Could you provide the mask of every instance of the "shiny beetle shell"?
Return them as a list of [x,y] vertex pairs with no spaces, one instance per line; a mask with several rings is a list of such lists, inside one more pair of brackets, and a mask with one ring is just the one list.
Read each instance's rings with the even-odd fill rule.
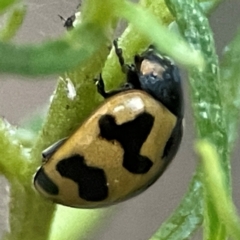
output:
[[178,68],[166,57],[162,56],[151,46],[141,55],[136,55],[132,65],[125,64],[121,49],[117,46],[117,41],[114,41],[115,51],[121,66],[126,75],[126,82],[118,89],[106,93],[103,79],[100,74],[97,84],[97,90],[106,100],[77,130],[73,135],[68,138],[59,141],[43,151],[44,162],[34,177],[35,188],[43,195],[55,202],[72,207],[93,208],[107,206],[125,200],[138,194],[153,184],[164,171],[174,157],[179,147],[182,138],[183,100],[181,81]]
[[99,207],[112,204],[126,199],[135,195],[146,189],[150,185],[160,176],[168,163],[168,153],[171,152],[172,144],[167,144],[172,134],[177,122],[177,117],[173,114],[162,104],[143,91],[132,90],[117,94],[110,98],[88,119],[83,124],[67,141],[65,141],[40,169],[35,176],[34,183],[37,190],[55,202],[74,207],[89,208]]

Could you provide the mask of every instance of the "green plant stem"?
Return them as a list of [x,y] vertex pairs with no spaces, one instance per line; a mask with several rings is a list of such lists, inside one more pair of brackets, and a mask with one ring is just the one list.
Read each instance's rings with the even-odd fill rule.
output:
[[31,240],[29,239],[43,240],[47,239],[49,232],[53,215],[52,214],[54,207],[53,203],[49,203],[47,200],[43,199],[39,202],[39,194],[33,190],[32,182],[24,183],[20,182],[18,178],[9,178],[10,185],[11,189],[10,199],[11,199],[9,207],[10,207],[10,233],[6,234],[4,239],[9,240],[15,240],[22,239]]
[[9,123],[5,122],[1,119],[0,120],[0,160],[1,158],[0,165],[0,172],[4,174],[6,178],[11,178],[15,176],[19,176],[21,182],[24,178],[24,174],[26,173],[27,166],[26,161],[29,155],[24,153],[24,151],[17,140],[13,137],[16,131],[14,127],[11,127]]
[[[51,230],[49,239],[66,240],[66,239],[77,240],[85,240],[91,238],[95,235],[97,230],[108,221],[111,216],[113,208],[109,209],[80,209],[70,208],[59,205],[58,204]],[[65,229],[66,223],[66,219],[70,219],[72,222],[68,222],[68,226],[67,231],[61,231],[58,229]]]
[[[5,234],[4,239],[24,239],[28,240],[33,239],[39,240],[46,239],[50,221],[51,215],[49,217],[50,210],[53,205],[51,205],[45,200],[41,201],[40,204],[36,204],[39,197],[33,189],[31,180],[32,178],[28,173],[28,167],[30,162],[29,158],[29,154],[25,152],[23,148],[15,138],[14,131],[16,130],[0,120],[0,172],[8,179],[11,188],[10,197],[10,220],[9,218],[11,232]],[[44,211],[39,210],[44,208]],[[28,229],[32,227],[34,229]]]

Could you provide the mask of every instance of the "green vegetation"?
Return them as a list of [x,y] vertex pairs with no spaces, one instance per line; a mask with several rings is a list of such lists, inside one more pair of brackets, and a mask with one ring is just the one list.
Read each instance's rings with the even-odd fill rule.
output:
[[[61,76],[46,117],[43,122],[39,135],[33,134],[31,129],[15,129],[0,118],[0,173],[6,177],[11,184],[10,221],[11,232],[5,235],[5,240],[32,239],[38,240],[69,239],[84,239],[86,232],[91,231],[101,224],[98,220],[105,214],[103,210],[80,210],[72,209],[68,211],[59,207],[54,218],[56,206],[38,195],[32,188],[32,177],[40,162],[41,151],[55,141],[72,133],[77,127],[101,101],[91,80],[102,71],[108,88],[116,87],[123,77],[113,50],[107,60],[108,47],[113,39],[112,32],[119,17],[128,21],[129,25],[120,38],[119,42],[127,62],[153,42],[160,51],[168,55],[188,70],[192,106],[194,113],[197,137],[196,151],[201,160],[187,192],[175,211],[150,239],[155,240],[189,239],[199,227],[203,225],[204,239],[212,240],[232,238],[240,240],[240,224],[231,196],[230,155],[233,148],[239,121],[240,103],[239,65],[240,47],[240,32],[229,44],[227,50],[220,61],[216,53],[213,35],[207,17],[221,2],[216,0],[203,1],[191,0],[141,0],[139,4],[123,1],[106,0],[104,5],[98,0],[87,0],[82,7],[82,21],[75,29],[58,39],[31,45],[19,45],[11,41],[23,21],[26,10],[19,1],[1,0],[0,5],[0,14],[7,14],[8,19],[0,31],[0,73],[11,73],[34,76],[57,73]],[[66,83],[69,77],[76,87],[76,98],[71,102],[66,93]],[[166,26],[174,21],[177,25],[181,36],[167,30]],[[72,228],[64,229],[64,223],[64,219]],[[221,206],[217,200],[221,198]]]

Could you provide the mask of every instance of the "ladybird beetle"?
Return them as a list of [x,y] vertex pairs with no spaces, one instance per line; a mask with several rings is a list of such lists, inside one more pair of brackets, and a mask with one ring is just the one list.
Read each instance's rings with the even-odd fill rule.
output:
[[126,83],[118,89],[106,93],[101,75],[97,83],[98,91],[106,100],[70,137],[54,144],[43,152],[44,163],[34,176],[34,186],[41,194],[55,202],[72,207],[87,208],[96,208],[110,205],[127,199],[137,195],[154,183],[162,174],[177,152],[182,136],[183,100],[181,81],[178,68],[167,58],[160,56],[151,46],[144,54],[135,57],[134,65],[126,65],[122,56],[122,51],[117,45],[117,41],[114,41],[115,50],[120,63],[126,74]]

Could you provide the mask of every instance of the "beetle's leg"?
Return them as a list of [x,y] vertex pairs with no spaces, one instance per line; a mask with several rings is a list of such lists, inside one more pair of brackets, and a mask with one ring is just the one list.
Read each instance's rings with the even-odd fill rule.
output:
[[119,63],[121,67],[123,73],[128,74],[128,72],[133,70],[133,65],[131,65],[125,64],[125,61],[122,53],[122,49],[118,46],[118,40],[116,39],[113,40],[113,45],[115,49],[115,52],[118,58]]
[[141,72],[140,71],[141,65],[143,60],[145,60],[143,59],[145,58],[140,55],[135,55],[134,57],[134,61],[135,71]]
[[99,94],[105,98],[106,98],[110,97],[116,94],[121,92],[126,91],[133,89],[141,89],[139,79],[138,72],[135,65],[131,65],[125,64],[125,62],[122,54],[122,50],[123,49],[119,48],[117,39],[116,38],[113,42],[113,45],[115,49],[115,52],[118,58],[118,60],[123,72],[126,74],[126,82],[118,89],[113,90],[108,92],[105,91],[105,87],[103,79],[101,74],[100,74],[98,79],[96,80],[97,90]]
[[126,74],[128,74],[128,72],[137,72],[138,69],[140,69],[140,65],[143,59],[138,55],[135,56],[134,61],[134,65],[125,64],[125,62],[124,58],[122,54],[122,50],[118,45],[118,40],[116,39],[114,40],[113,41],[113,45],[115,49],[115,52],[118,58],[119,63],[122,69],[122,72]]
[[105,98],[109,97],[108,96],[108,94],[105,90],[105,87],[104,82],[102,76],[102,75],[101,73],[97,79],[95,79],[96,81],[97,90],[100,95]]
[[130,83],[128,83],[128,82],[123,85],[118,89],[113,90],[108,92],[105,91],[105,87],[103,79],[101,74],[100,73],[99,77],[96,82],[97,90],[100,95],[105,98],[107,98],[119,93],[125,91],[132,89],[134,89],[134,86]]
[[[113,42],[113,45],[115,49],[115,52],[117,56],[123,73],[125,73],[127,77],[127,82],[121,87],[122,91],[133,89],[140,89],[140,85],[138,73],[138,68],[140,68],[140,66],[137,66],[136,63],[137,63],[136,60],[134,65],[125,64],[125,62],[124,58],[122,54],[122,50],[118,45],[118,41],[116,38]],[[139,59],[139,65],[140,63],[141,59],[140,61]]]
[[43,162],[47,162],[48,159],[57,151],[59,147],[63,145],[63,143],[67,140],[67,136],[66,138],[61,139],[58,141],[54,143],[50,146],[42,151],[42,154]]
[[141,87],[139,79],[139,70],[138,72],[135,65],[127,65],[127,70],[126,74],[127,78],[127,84],[130,84],[132,87],[132,89],[141,89]]
[[98,79],[96,81],[97,90],[98,92],[103,98],[107,98],[112,96],[117,93],[121,91],[117,90],[115,90],[107,92],[105,90],[105,86],[102,76],[102,74],[100,74]]
[[116,39],[113,40],[113,44],[115,51],[115,52],[118,58],[119,63],[122,69],[123,73],[126,73],[126,66],[123,55],[122,54],[122,50],[123,49],[119,48],[118,44],[118,40]]

